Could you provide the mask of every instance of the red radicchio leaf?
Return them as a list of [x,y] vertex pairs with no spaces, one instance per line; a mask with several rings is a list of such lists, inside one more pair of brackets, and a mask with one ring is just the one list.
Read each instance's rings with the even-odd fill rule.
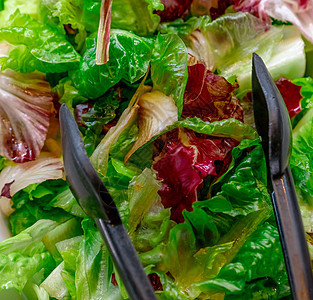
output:
[[161,18],[161,22],[170,22],[175,20],[179,18],[182,18],[188,14],[191,6],[192,0],[161,0],[161,1],[164,6],[164,10],[162,11],[156,11],[155,13],[159,15]]
[[111,15],[112,4],[112,0],[102,0],[101,5],[100,16],[100,20],[99,24],[97,41],[96,58],[96,64],[101,65],[101,64],[105,64],[109,59],[109,53],[110,37]]
[[205,65],[201,64],[197,64],[188,67],[188,75],[189,75],[184,96],[184,105],[182,115],[182,117],[198,117],[205,121],[209,121],[210,122],[224,119],[233,118],[243,121],[243,110],[238,99],[233,96],[233,92],[239,86],[236,84],[232,85],[224,78],[218,75],[213,74],[212,72],[206,69]]
[[91,109],[93,107],[93,103],[89,102],[85,103],[84,103],[76,105],[75,114],[76,119],[77,123],[79,126],[83,126],[84,124],[83,120],[82,119],[82,115],[88,113]]
[[271,20],[267,14],[264,10],[260,9],[261,8],[260,4],[261,0],[234,0],[235,5],[234,6],[234,10],[239,11],[246,12],[250,13],[266,22],[267,23],[271,24]]
[[198,200],[198,193],[206,176],[219,174],[221,170],[225,169],[225,164],[229,165],[232,148],[239,143],[229,138],[219,138],[202,135],[197,136],[194,132],[181,129],[175,129],[166,134],[166,141],[162,151],[156,159],[153,167],[157,174],[159,180],[162,180],[162,186],[159,192],[163,204],[165,208],[171,207],[171,218],[177,222],[183,222],[182,210],[192,211],[192,203]]
[[13,184],[15,180],[10,181],[12,182],[6,183],[5,184],[2,189],[1,192],[1,196],[11,199],[12,197],[10,191],[10,186]]
[[209,13],[213,21],[214,20],[223,15],[228,7],[234,4],[234,0],[193,0],[191,10],[193,14],[198,15],[204,15]]
[[281,78],[275,82],[283,98],[288,110],[290,118],[294,117],[295,116],[301,111],[300,100],[301,102],[302,97],[300,93],[301,87],[292,83],[289,79],[285,78]]
[[39,155],[44,143],[49,125],[49,120],[51,112],[53,98],[51,94],[51,90],[50,86],[44,79],[42,75],[33,73],[27,74],[22,74],[14,72],[9,69],[4,72],[0,73],[0,111],[1,123],[0,130],[1,134],[0,147],[0,155],[4,156],[15,162],[20,163],[36,159]]

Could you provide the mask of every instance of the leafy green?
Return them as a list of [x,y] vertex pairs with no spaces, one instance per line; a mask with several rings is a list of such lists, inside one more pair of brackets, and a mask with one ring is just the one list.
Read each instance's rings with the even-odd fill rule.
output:
[[75,279],[76,293],[77,300],[96,299],[106,298],[114,294],[118,294],[119,292],[118,288],[112,285],[111,280],[111,276],[113,268],[113,265],[109,257],[108,251],[104,248],[102,237],[95,226],[93,221],[89,219],[86,219],[81,223],[84,230],[84,237],[81,243],[76,263]]
[[303,98],[301,101],[301,108],[304,109],[308,109],[313,107],[313,80],[311,77],[308,77],[304,78],[298,78],[293,80],[292,82],[297,85],[301,86],[301,90],[300,92]]
[[178,35],[173,34],[163,35],[159,34],[155,43],[152,56],[151,69],[151,76],[153,84],[153,88],[161,91],[168,96],[173,96],[178,110],[178,117],[182,113],[184,93],[188,78],[187,61],[188,56],[187,49],[185,45]]
[[42,240],[47,250],[52,254],[54,259],[55,259],[56,263],[61,263],[62,259],[56,247],[56,243],[57,243],[65,239],[69,239],[71,238],[82,234],[80,223],[76,218],[72,218],[67,221],[59,225],[44,236],[43,240]]
[[69,188],[68,186],[65,190],[59,193],[52,199],[50,203],[53,207],[60,208],[69,213],[75,216],[81,217],[85,217],[86,215],[85,214],[77,202],[75,198]]
[[210,294],[217,292],[224,292],[235,295],[241,298],[247,298],[251,290],[246,290],[247,283],[253,285],[253,281],[266,278],[266,284],[261,287],[265,289],[254,292],[266,295],[272,299],[279,299],[289,293],[288,281],[278,233],[276,228],[268,224],[264,224],[263,226],[256,230],[242,247],[232,262],[223,267],[217,277],[195,285],[203,292]]
[[63,259],[64,263],[64,266],[61,272],[61,275],[68,290],[72,298],[74,299],[76,298],[75,275],[76,265],[76,261],[79,251],[80,245],[83,239],[83,236],[78,236],[73,238],[61,241],[55,245]]
[[58,299],[64,299],[68,298],[70,294],[62,277],[62,272],[64,268],[64,262],[63,262],[58,265],[44,281],[40,286],[42,288],[47,292],[48,292],[49,296]]
[[17,9],[23,14],[30,15],[32,18],[39,19],[39,0],[22,1],[20,0],[1,0],[0,2],[2,6],[5,9],[1,10],[0,8],[0,28],[6,26],[7,26],[8,23],[11,16]]
[[47,275],[54,267],[54,262],[51,255],[46,251],[41,240],[47,233],[55,228],[57,224],[56,222],[49,220],[41,220],[19,234],[0,243],[0,290],[4,289],[13,288],[21,292],[28,281],[38,272],[39,272],[43,267]]
[[112,28],[118,28],[133,31],[138,34],[143,35],[147,35],[153,33],[156,29],[160,21],[160,17],[158,15],[154,14],[154,10],[163,10],[163,3],[159,0],[139,0],[135,2],[131,0],[114,0],[112,7],[112,21],[111,19]]
[[96,100],[89,112],[82,114],[81,119],[82,125],[81,130],[85,136],[83,140],[86,150],[87,154],[90,156],[100,142],[103,137],[103,126],[113,120],[116,116],[116,111],[119,107],[120,104],[119,93],[117,90],[111,89],[104,95]]
[[[163,3],[159,0],[139,0],[135,2],[128,0],[116,0],[112,3],[111,24],[112,28],[114,28],[132,31],[141,35],[149,35],[155,31],[160,21],[160,16],[153,14],[154,10],[163,10]],[[89,31],[95,31],[99,23],[100,8],[101,2],[100,0],[94,1],[88,0],[84,2],[84,20],[89,26]]]
[[291,168],[296,187],[298,193],[297,194],[301,201],[311,206],[313,205],[313,200],[312,195],[313,189],[312,162],[313,156],[312,158],[313,143],[312,139],[313,131],[313,109],[311,108],[305,115],[293,130],[293,145],[290,163]]
[[4,7],[5,3],[4,4],[5,0],[1,0],[0,3],[0,11],[4,10],[4,9],[5,5]]
[[77,0],[68,1],[66,0],[60,0],[56,1],[52,0],[41,0],[40,4],[41,16],[42,21],[46,24],[53,26],[57,26],[61,32],[65,33],[63,26],[63,24],[70,25],[72,30],[77,31],[74,33],[75,37],[75,41],[78,50],[82,49],[84,43],[87,35],[86,29],[82,19],[83,15],[82,5],[81,1]]
[[159,197],[157,193],[161,185],[157,181],[155,173],[150,169],[146,168],[141,174],[133,178],[130,183],[128,189],[129,201],[129,205],[130,211],[129,220],[130,232],[134,231],[144,218],[153,204]]
[[74,111],[73,107],[74,107],[78,104],[84,103],[84,102],[88,101],[88,98],[81,96],[78,91],[73,85],[72,81],[67,77],[61,79],[58,83],[53,89],[54,92],[57,93],[58,97],[59,97],[59,101],[61,104],[65,103],[74,115]]
[[208,279],[216,277],[224,265],[231,262],[248,238],[258,227],[265,220],[269,217],[269,210],[262,210],[254,212],[235,221],[230,231],[219,238],[215,245],[204,248],[197,248],[197,235],[199,227],[197,217],[204,219],[200,215],[201,208],[189,213],[194,214],[193,219],[188,216],[189,222],[182,223],[177,225],[170,231],[169,238],[166,249],[164,252],[164,261],[166,268],[175,279],[175,284],[183,291],[193,299],[197,297],[203,290],[201,289]]
[[59,208],[54,208],[52,203],[49,203],[55,198],[57,194],[66,189],[67,186],[64,180],[49,180],[42,183],[31,185],[15,194],[12,199],[14,208],[16,209],[10,216],[10,221],[12,232],[13,234],[17,234],[32,225],[40,219],[47,219],[54,220],[58,222],[63,222],[69,219],[72,215]]
[[0,64],[1,70],[8,68],[18,71],[25,72],[32,72],[36,70],[43,72],[60,73],[77,67],[80,60],[80,56],[66,39],[58,30],[51,26],[42,24],[36,20],[32,19],[27,15],[22,14],[17,10],[11,18],[8,27],[0,28],[0,41],[6,41],[15,46],[7,55],[0,58]]
[[248,214],[254,211],[257,211],[266,207],[270,207],[271,203],[270,196],[267,190],[267,177],[265,157],[261,146],[259,146],[246,155],[246,157],[229,173],[233,173],[225,176],[218,184],[221,185],[220,191],[213,197],[208,200],[200,202],[199,207],[206,206],[213,208],[216,211],[222,212],[231,216],[244,215]]
[[239,141],[246,139],[254,140],[258,138],[258,135],[255,129],[235,119],[224,119],[220,121],[206,122],[196,117],[191,118],[187,118],[180,120],[169,126],[159,135],[152,138],[150,142],[155,140],[159,136],[176,128],[183,127],[190,129],[196,132],[213,136],[222,137],[229,137]]
[[111,30],[110,47],[109,53],[110,59],[105,65],[96,65],[96,39],[91,37],[87,38],[86,43],[86,50],[84,53],[78,70],[69,72],[69,75],[80,94],[88,98],[94,99],[102,95],[111,87],[123,79],[133,83],[141,78],[147,71],[151,56],[153,40],[137,36],[131,32],[119,30]]
[[182,19],[178,19],[172,22],[166,23],[161,23],[158,29],[162,34],[178,34],[188,45],[188,41],[187,36],[191,34],[191,33],[199,28],[200,28],[206,23],[210,22],[211,20],[210,16],[206,15],[198,17],[193,16],[186,21]]

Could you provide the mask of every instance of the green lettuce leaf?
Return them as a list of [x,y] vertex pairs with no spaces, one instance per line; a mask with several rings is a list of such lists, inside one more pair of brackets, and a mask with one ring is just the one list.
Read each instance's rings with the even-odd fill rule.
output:
[[[82,124],[81,128],[80,128],[84,136],[83,140],[87,154],[90,156],[93,152],[104,136],[103,131],[103,126],[113,120],[116,116],[116,112],[120,105],[120,101],[119,92],[114,89],[110,89],[101,97],[95,101],[92,107],[89,112],[82,114],[81,119]],[[118,150],[121,151],[121,149]]]
[[178,34],[184,41],[187,45],[189,44],[187,36],[199,28],[201,28],[205,23],[209,23],[211,20],[210,16],[206,15],[198,17],[194,16],[185,21],[182,19],[178,19],[172,22],[165,23],[161,23],[158,29],[162,34]]
[[62,272],[64,268],[64,262],[63,262],[58,265],[44,281],[40,286],[42,288],[47,292],[49,296],[58,299],[65,299],[69,298],[70,295],[65,283],[62,277]]
[[[112,28],[122,29],[135,32],[137,34],[144,35],[148,35],[154,32],[160,22],[160,16],[153,14],[154,10],[163,10],[163,3],[159,0],[139,0],[135,2],[130,0],[116,0],[112,3],[111,24]],[[101,0],[91,1],[93,0],[84,1],[84,8],[83,19],[88,26],[86,27],[91,31],[96,31],[99,23]]]
[[0,11],[4,10],[4,4],[5,0],[1,0],[0,3]]
[[49,219],[61,223],[73,217],[63,209],[53,206],[54,198],[68,187],[64,180],[49,180],[39,184],[33,184],[15,194],[12,199],[14,211],[10,216],[9,220],[10,222],[12,233],[15,235],[32,225],[41,219]]
[[91,37],[86,39],[86,45],[87,49],[84,53],[78,70],[69,72],[70,77],[81,95],[88,98],[93,99],[97,98],[104,94],[108,89],[123,79],[131,83],[133,83],[141,78],[147,71],[151,56],[153,40],[137,36],[128,31],[116,30],[112,30],[111,32],[109,53],[110,59],[105,65],[96,65],[96,39]]
[[22,14],[30,15],[32,18],[39,19],[40,17],[40,0],[21,1],[19,0],[1,0],[0,2],[0,6],[2,5],[3,9],[1,10],[0,8],[0,28],[3,27],[7,26],[12,14],[18,9]]
[[250,213],[267,207],[271,207],[271,199],[267,189],[267,176],[265,159],[262,147],[259,145],[245,156],[237,166],[235,166],[231,172],[218,182],[218,186],[220,186],[220,191],[213,197],[205,201],[199,202],[199,207],[206,206],[218,212],[222,212],[231,216],[246,215]]
[[22,291],[28,281],[39,271],[44,268],[46,274],[49,274],[55,266],[55,264],[49,252],[47,252],[42,242],[43,237],[50,231],[56,227],[57,223],[50,220],[41,220],[19,234],[0,243],[0,290],[4,289],[13,288],[20,292]]
[[188,78],[187,61],[188,56],[187,49],[183,41],[178,37],[180,36],[174,34],[162,35],[159,34],[156,40],[152,56],[151,69],[151,77],[153,84],[153,88],[161,91],[168,96],[172,95],[178,109],[178,117],[182,113],[184,93]]
[[293,145],[290,163],[291,168],[297,191],[298,196],[301,201],[311,206],[313,205],[313,200],[312,195],[313,189],[312,162],[313,156],[312,158],[313,144],[312,140],[313,130],[313,109],[311,108],[305,115],[293,130]]
[[[210,295],[219,292],[224,292],[228,295],[232,295],[235,297],[226,297],[226,299],[252,299],[251,296],[260,294],[268,297],[271,299],[279,299],[289,294],[288,280],[285,268],[284,258],[283,257],[277,229],[271,225],[266,223],[254,232],[240,250],[231,263],[224,266],[216,278],[195,284],[201,291]],[[258,280],[265,281],[261,286],[265,290],[256,290],[257,285],[254,283]],[[247,284],[250,288],[246,289]]]
[[75,275],[77,257],[79,253],[80,246],[84,236],[78,236],[73,238],[64,240],[59,242],[55,245],[61,255],[64,262],[64,266],[61,272],[61,275],[66,286],[72,298],[76,299]]
[[62,34],[55,28],[51,26],[42,24],[36,20],[31,18],[27,15],[22,14],[17,10],[11,18],[8,26],[0,29],[0,41],[5,41],[15,46],[7,55],[0,58],[0,69],[3,70],[7,68],[22,72],[32,72],[36,70],[43,72],[59,73],[67,71],[77,67],[80,60],[80,56]]
[[52,26],[57,26],[61,32],[65,33],[64,29],[63,24],[70,25],[72,30],[77,32],[72,33],[75,37],[75,42],[77,46],[77,50],[81,50],[84,44],[87,34],[85,26],[82,19],[83,17],[82,1],[78,0],[69,1],[65,0],[53,1],[55,0],[41,0],[40,3],[41,19],[43,23],[48,24]]
[[201,210],[197,209],[189,213],[194,215],[193,219],[188,216],[188,222],[182,223],[175,226],[170,232],[167,245],[163,255],[165,267],[163,269],[168,270],[175,279],[175,283],[184,294],[192,299],[198,297],[202,291],[200,287],[208,280],[217,276],[222,268],[228,263],[230,263],[250,236],[269,216],[269,210],[262,210],[254,212],[235,221],[231,219],[232,225],[231,230],[218,239],[215,245],[199,249],[197,245],[198,232],[197,220]]
[[81,243],[76,262],[75,281],[77,300],[98,299],[109,299],[113,298],[113,295],[119,294],[119,290],[111,282],[111,277],[113,269],[113,265],[110,258],[107,250],[103,244],[103,240],[100,234],[94,224],[94,221],[90,219],[83,219],[82,226],[84,230],[84,237]]
[[80,217],[85,217],[86,215],[81,208],[78,203],[71,191],[69,187],[66,188],[66,189],[58,194],[52,199],[50,203],[52,207],[60,208],[69,213],[72,215]]
[[157,181],[155,173],[150,169],[146,168],[141,174],[133,178],[130,183],[128,189],[129,200],[129,204],[130,212],[129,219],[130,233],[134,232],[137,227],[145,217],[148,212],[153,204],[160,199],[159,195],[157,193],[161,186],[159,182]]

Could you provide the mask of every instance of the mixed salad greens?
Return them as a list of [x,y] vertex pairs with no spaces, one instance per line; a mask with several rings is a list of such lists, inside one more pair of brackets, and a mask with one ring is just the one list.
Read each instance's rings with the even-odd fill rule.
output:
[[1,212],[8,217],[12,237],[0,242],[0,299],[13,299],[13,293],[20,294],[23,299],[75,299],[80,300],[127,299],[126,292],[94,223],[80,208],[66,183],[63,168],[58,117],[60,103],[66,103],[77,120],[88,155],[118,206],[121,216],[158,297],[164,299],[283,299],[291,296],[277,229],[267,185],[267,174],[264,156],[254,124],[251,97],[251,56],[254,51],[263,58],[285,100],[293,124],[293,148],[291,164],[311,255],[313,260],[313,104],[313,64],[313,0],[101,0],[4,0],[0,0],[0,171]]

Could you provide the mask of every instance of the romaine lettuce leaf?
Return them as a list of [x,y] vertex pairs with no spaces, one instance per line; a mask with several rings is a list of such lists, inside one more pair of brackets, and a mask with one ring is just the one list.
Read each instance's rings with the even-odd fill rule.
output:
[[49,220],[41,220],[36,223],[19,234],[0,243],[0,289],[4,289],[13,288],[20,292],[22,291],[28,281],[39,271],[44,268],[45,274],[49,274],[55,266],[54,260],[53,260],[51,255],[46,250],[41,240],[47,233],[55,228],[57,224],[56,222]]
[[61,272],[61,275],[66,286],[72,298],[76,299],[75,275],[77,257],[79,252],[80,246],[84,236],[79,236],[72,238],[63,240],[55,245],[63,259],[64,263],[64,267]]
[[187,49],[185,45],[178,35],[173,34],[161,35],[159,34],[155,43],[152,55],[151,68],[151,77],[153,84],[153,89],[159,90],[168,96],[174,96],[174,100],[178,109],[178,116],[180,117],[183,107],[183,99],[188,77],[187,64],[187,57],[188,59]]
[[[200,207],[205,207],[205,206],[218,208],[218,211],[232,216],[245,215],[258,210],[271,207],[271,199],[267,189],[267,176],[265,159],[262,147],[259,145],[245,156],[240,162],[232,171],[224,176],[224,178],[219,181],[217,185],[220,186],[220,191],[213,197],[208,200],[199,202],[197,206]],[[225,207],[222,207],[221,203],[225,203]],[[218,187],[215,185],[214,190]]]
[[51,0],[40,0],[40,16],[42,21],[46,24],[53,26],[57,26],[60,31],[65,34],[65,30],[63,25],[70,26],[71,31],[70,33],[75,36],[76,49],[81,50],[84,44],[87,34],[85,26],[83,20],[82,21],[83,15],[83,5],[82,1],[76,0],[71,1],[63,0],[57,0],[59,1]]
[[1,0],[0,3],[2,3],[3,10],[0,10],[0,28],[6,26],[7,26],[8,23],[12,14],[18,9],[22,14],[26,14],[31,16],[32,18],[39,19],[40,17],[40,10],[39,6],[40,0],[32,0],[25,2],[26,1],[16,0]]
[[101,235],[95,226],[93,220],[89,219],[83,219],[82,226],[84,230],[84,237],[81,243],[76,262],[75,279],[76,294],[77,300],[98,299],[104,298],[109,300],[115,294],[119,294],[118,288],[111,283],[111,279],[113,268],[113,264],[109,256],[108,251],[104,245]]
[[198,133],[204,134],[217,137],[229,137],[239,141],[246,139],[250,139],[255,140],[258,136],[257,132],[251,127],[235,119],[225,119],[220,121],[210,122],[206,122],[196,117],[193,118],[187,118],[176,122],[172,125],[167,127],[167,128],[162,134],[170,131],[176,128],[182,127],[193,130]]
[[41,219],[47,219],[54,220],[57,222],[63,222],[71,218],[71,215],[62,209],[63,207],[59,205],[61,208],[54,206],[56,202],[55,197],[67,188],[67,186],[64,180],[48,180],[40,184],[32,184],[15,194],[12,199],[14,211],[10,216],[11,229],[13,234],[17,234],[26,229]]
[[[217,292],[223,292],[227,295],[233,295],[238,298],[246,298],[254,290],[245,290],[248,285],[259,280],[266,278],[265,290],[254,291],[256,295],[259,293],[266,295],[272,299],[278,299],[289,294],[288,280],[277,229],[272,225],[265,223],[264,225],[251,234],[231,263],[224,266],[216,278],[195,284],[195,287],[199,289],[203,292],[211,295]],[[228,298],[232,300],[237,298]]]
[[312,159],[313,144],[312,140],[313,128],[313,110],[312,108],[307,111],[305,115],[293,130],[293,145],[290,163],[291,168],[296,187],[298,194],[299,199],[305,203],[311,206],[313,205],[313,197],[312,199],[313,188],[312,163]]
[[86,43],[86,50],[83,55],[83,57],[78,70],[69,72],[69,76],[73,82],[74,86],[78,89],[79,93],[85,97],[92,99],[98,98],[102,95],[111,87],[123,79],[131,83],[133,83],[143,77],[148,68],[151,56],[153,40],[138,36],[128,31],[116,30],[111,30],[110,59],[105,65],[96,65],[96,39],[91,37],[87,38]]
[[66,39],[56,28],[45,24],[41,24],[38,20],[32,19],[27,15],[23,15],[17,10],[11,17],[7,26],[0,29],[0,41],[6,41],[12,45],[16,46],[7,55],[0,58],[0,69],[4,70],[8,68],[18,71],[25,72],[32,72],[36,70],[43,72],[59,73],[67,71],[77,67],[81,58],[70,43]]

